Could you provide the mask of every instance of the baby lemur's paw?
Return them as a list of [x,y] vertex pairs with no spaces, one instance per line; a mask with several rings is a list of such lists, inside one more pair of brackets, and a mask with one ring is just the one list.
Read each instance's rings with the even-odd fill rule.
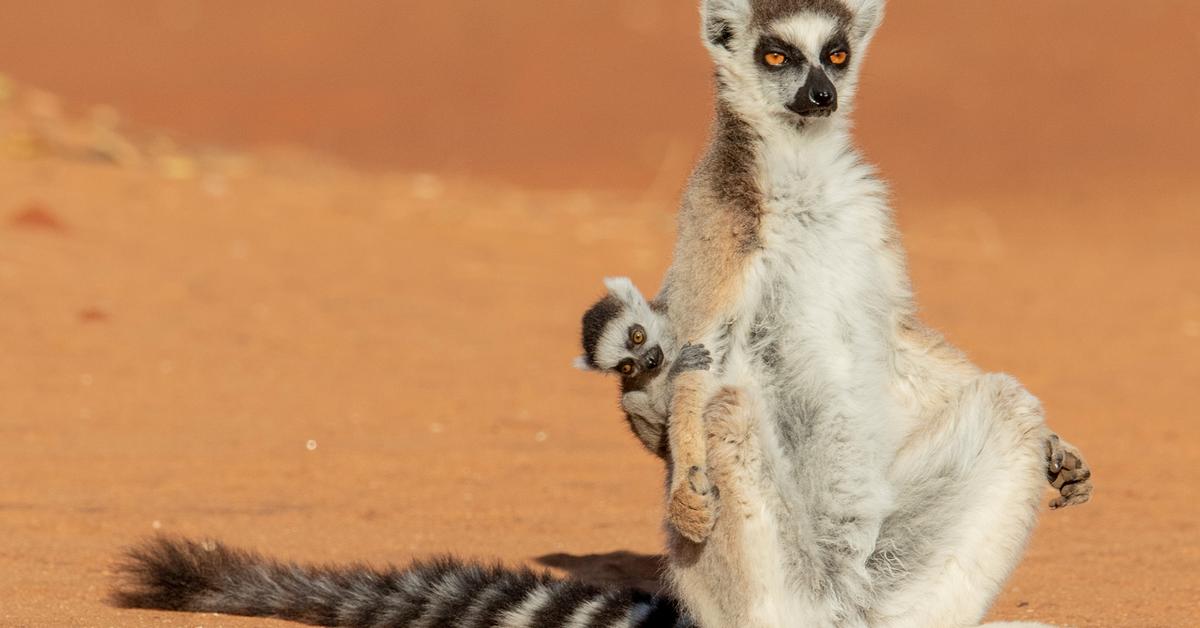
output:
[[1057,489],[1060,494],[1050,502],[1051,509],[1058,509],[1087,502],[1090,498],[1093,490],[1090,468],[1084,460],[1078,449],[1053,433],[1047,440],[1047,478],[1053,488]]
[[696,345],[688,343],[681,349],[673,370],[679,372],[694,370],[707,370],[711,367],[712,359],[710,352],[706,349],[704,345]]
[[711,484],[705,471],[699,467],[694,466],[689,469],[687,478],[672,490],[668,507],[668,521],[684,537],[695,543],[702,543],[709,537],[713,530],[716,522],[719,492],[716,486]]

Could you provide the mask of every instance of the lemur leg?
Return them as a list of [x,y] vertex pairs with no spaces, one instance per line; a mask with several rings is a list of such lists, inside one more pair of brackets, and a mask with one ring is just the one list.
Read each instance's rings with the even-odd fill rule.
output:
[[872,626],[892,628],[964,627],[977,625],[1017,563],[1035,523],[1048,472],[1054,434],[1045,426],[1041,406],[1015,379],[1004,375],[982,375],[969,382],[943,413],[910,437],[899,452],[891,473],[898,497],[897,510],[885,520],[870,566],[877,588],[877,603],[872,610]]
[[667,514],[668,522],[683,536],[694,542],[703,542],[711,532],[716,520],[717,492],[709,480],[707,473],[704,410],[716,387],[715,379],[708,370],[689,370],[678,374],[675,380],[669,415],[668,438],[670,457]]
[[776,523],[769,497],[773,494],[765,474],[757,435],[759,412],[754,395],[739,387],[724,387],[715,394],[705,411],[708,475],[720,489],[721,511],[707,542],[695,543],[676,533],[669,534],[670,574],[674,591],[701,627],[735,626],[750,628],[773,628],[793,624],[796,617],[806,616],[803,610],[794,608],[800,601],[787,587],[787,575],[780,567]]

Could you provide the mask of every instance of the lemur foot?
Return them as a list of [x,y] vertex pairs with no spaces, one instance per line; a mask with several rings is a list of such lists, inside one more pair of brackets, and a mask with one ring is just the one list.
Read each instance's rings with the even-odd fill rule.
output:
[[684,537],[695,543],[702,543],[708,538],[715,526],[719,493],[717,487],[711,484],[705,471],[699,467],[694,466],[689,469],[687,480],[672,490],[668,507],[668,521]]
[[1058,489],[1059,495],[1050,502],[1051,509],[1058,509],[1087,502],[1090,498],[1093,490],[1090,468],[1084,460],[1078,448],[1063,440],[1058,435],[1052,434],[1047,441],[1047,453],[1048,459],[1047,478],[1053,488]]

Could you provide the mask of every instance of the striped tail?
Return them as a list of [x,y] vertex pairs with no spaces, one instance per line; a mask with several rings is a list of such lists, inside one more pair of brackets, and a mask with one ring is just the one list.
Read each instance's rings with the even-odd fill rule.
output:
[[525,569],[513,570],[469,564],[449,558],[380,570],[360,565],[345,567],[316,567],[277,562],[256,553],[230,548],[218,543],[159,537],[129,551],[118,568],[122,580],[112,595],[113,603],[123,607],[273,617],[316,625],[356,628],[456,627],[467,628],[681,628],[694,626],[673,600],[634,590],[603,589]]

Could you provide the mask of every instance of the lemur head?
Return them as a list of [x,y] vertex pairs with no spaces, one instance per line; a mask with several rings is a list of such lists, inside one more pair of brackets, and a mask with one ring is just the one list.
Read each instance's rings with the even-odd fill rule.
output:
[[653,308],[628,278],[611,278],[604,281],[609,293],[595,303],[584,315],[582,321],[582,341],[584,353],[575,363],[580,368],[614,373],[625,379],[634,379],[657,374],[666,360],[666,351],[670,351],[667,322],[664,314]]
[[853,101],[860,65],[867,47],[883,16],[885,0],[702,0],[701,8],[704,42],[716,65],[719,98],[736,113],[754,122],[777,121],[795,129],[820,124],[822,118],[845,116]]

